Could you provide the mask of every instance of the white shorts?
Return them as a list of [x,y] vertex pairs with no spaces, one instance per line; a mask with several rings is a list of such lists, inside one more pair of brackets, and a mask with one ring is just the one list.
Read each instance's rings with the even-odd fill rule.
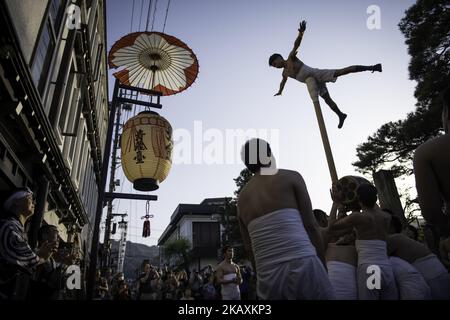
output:
[[317,82],[334,82],[338,79],[335,76],[336,69],[322,69],[312,68],[304,64],[301,68],[296,77],[297,80],[301,82],[305,83],[307,78],[311,77],[315,78]]
[[[297,80],[301,82],[306,83],[311,97],[313,98],[313,101],[316,101],[316,97],[319,95],[322,97],[328,93],[326,82],[334,82],[338,79],[335,76],[336,69],[322,69],[312,68],[304,64],[301,68],[296,77]],[[315,84],[309,80],[306,79],[311,78],[315,79]]]

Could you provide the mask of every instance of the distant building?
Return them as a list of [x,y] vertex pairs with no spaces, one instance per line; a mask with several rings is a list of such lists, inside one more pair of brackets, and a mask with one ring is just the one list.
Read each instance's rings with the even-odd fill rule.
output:
[[[162,251],[165,244],[177,239],[184,238],[188,240],[191,245],[190,255],[192,259],[191,260],[190,270],[200,270],[209,265],[215,266],[220,261],[220,253],[222,228],[219,222],[214,216],[217,212],[217,208],[226,204],[226,198],[210,198],[203,201],[199,204],[179,204],[172,215],[170,222],[158,241],[158,246],[160,246]],[[169,263],[168,259],[161,255],[162,259],[161,264]]]
[[[106,51],[106,12],[104,0],[91,0],[77,1],[80,15],[68,18],[68,8],[72,2],[67,0],[1,0],[0,5],[0,22],[2,33],[0,40],[0,192],[14,187],[29,186],[37,195],[37,205],[29,233],[31,243],[35,243],[36,232],[43,221],[58,226],[62,244],[81,254],[83,270],[88,263],[98,192],[98,185],[108,122],[108,97]],[[78,17],[81,24],[76,24]]]

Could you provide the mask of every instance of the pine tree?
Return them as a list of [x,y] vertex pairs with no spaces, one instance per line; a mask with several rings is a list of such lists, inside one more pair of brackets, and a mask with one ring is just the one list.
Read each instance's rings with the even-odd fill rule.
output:
[[442,102],[439,95],[450,82],[450,6],[448,0],[418,0],[416,4],[407,10],[404,18],[399,22],[399,27],[405,37],[411,59],[409,66],[410,79],[417,82],[415,96],[417,100],[416,109],[407,115],[405,119],[384,124],[365,142],[357,147],[357,153],[358,161],[352,164],[362,173],[372,173],[380,169],[388,169],[393,170],[395,176],[408,175],[412,174],[412,163],[413,151],[421,144],[431,138],[440,134]]

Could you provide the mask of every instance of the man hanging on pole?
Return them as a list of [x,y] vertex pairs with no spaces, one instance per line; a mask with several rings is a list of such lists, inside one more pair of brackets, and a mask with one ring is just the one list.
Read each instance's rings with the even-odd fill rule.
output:
[[355,65],[340,69],[322,69],[312,68],[303,63],[296,55],[306,28],[306,21],[302,21],[298,30],[299,34],[295,40],[294,47],[286,60],[278,53],[273,54],[269,59],[269,65],[276,68],[283,68],[282,79],[279,90],[275,95],[276,96],[281,95],[288,77],[295,79],[301,82],[306,83],[311,96],[313,96],[312,92],[313,88],[310,88],[311,81],[307,81],[308,78],[314,78],[319,90],[319,94],[329,106],[339,117],[339,123],[338,128],[342,128],[342,127],[347,115],[341,111],[336,104],[331,98],[326,86],[326,82],[335,82],[337,77],[352,73],[367,71],[376,71],[381,72],[382,68],[381,64],[370,66]]

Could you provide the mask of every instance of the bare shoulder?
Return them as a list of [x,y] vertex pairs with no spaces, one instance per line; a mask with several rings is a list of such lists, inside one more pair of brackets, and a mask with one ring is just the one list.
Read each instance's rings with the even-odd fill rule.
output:
[[384,220],[386,224],[390,225],[392,218],[392,216],[388,213],[380,209],[379,209],[375,211],[376,215],[376,218],[377,216],[379,220],[380,219]]
[[399,233],[395,233],[395,234],[388,235],[386,241],[392,244],[398,243],[403,241],[403,235]]
[[[251,179],[242,189],[239,194],[237,201],[237,205],[238,209],[241,207],[242,203],[246,203],[246,200],[248,196],[248,191],[250,188],[252,183]],[[239,214],[239,210],[238,211],[238,216]]]
[[290,170],[285,170],[283,178],[284,180],[289,182],[296,186],[301,187],[303,187],[302,188],[306,186],[306,184],[303,177],[298,171]]
[[252,182],[251,178],[243,187],[240,192],[239,194],[238,203],[240,199],[247,196],[247,193],[251,186]]
[[391,219],[392,221],[392,217],[390,213],[389,215],[389,213],[385,211],[380,208],[377,209],[379,210],[376,210],[377,213],[384,218],[390,221]]
[[223,261],[217,265],[216,270],[217,271],[223,271],[224,261]]
[[348,219],[353,220],[355,223],[360,224],[370,224],[372,223],[372,219],[371,218],[368,214],[364,214],[363,212],[357,211],[353,211],[345,218]]
[[287,178],[296,179],[302,178],[301,174],[298,172],[293,170],[285,169],[279,169],[278,171],[278,175],[283,177],[284,178],[289,177]]
[[419,161],[425,161],[430,160],[430,157],[432,157],[432,153],[436,151],[436,149],[444,148],[447,149],[450,144],[450,136],[449,134],[445,134],[437,137],[432,138],[423,143],[418,147],[416,149],[414,153],[414,159],[416,162]]

